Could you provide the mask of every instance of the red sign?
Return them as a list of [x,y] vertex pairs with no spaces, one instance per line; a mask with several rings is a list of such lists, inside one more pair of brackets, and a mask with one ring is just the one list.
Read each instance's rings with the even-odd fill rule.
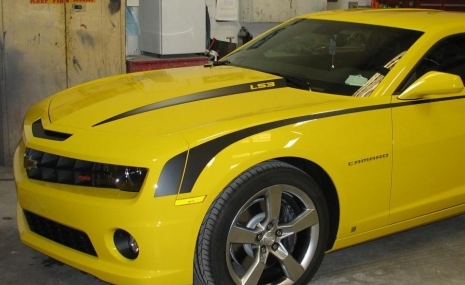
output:
[[30,0],[30,4],[55,4],[72,3],[93,3],[97,1],[98,0]]

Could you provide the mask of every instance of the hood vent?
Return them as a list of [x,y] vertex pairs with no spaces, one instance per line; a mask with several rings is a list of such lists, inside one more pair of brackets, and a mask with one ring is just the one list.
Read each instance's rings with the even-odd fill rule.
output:
[[34,137],[51,140],[59,141],[63,141],[67,139],[72,136],[69,134],[61,133],[53,131],[46,130],[44,129],[40,119],[39,119],[32,124],[32,130]]

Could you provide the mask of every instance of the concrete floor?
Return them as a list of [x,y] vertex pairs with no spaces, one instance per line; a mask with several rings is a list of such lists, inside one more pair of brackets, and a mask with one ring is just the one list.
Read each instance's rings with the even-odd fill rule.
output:
[[[465,284],[465,215],[463,215],[426,226],[332,253],[327,254],[317,274],[309,285],[328,285],[409,284],[436,285],[445,284],[449,285],[458,284]],[[21,244],[19,240],[16,228],[15,214],[16,196],[11,168],[0,167],[0,285],[26,285],[30,284],[39,285],[103,285],[108,284],[94,277],[56,261]]]

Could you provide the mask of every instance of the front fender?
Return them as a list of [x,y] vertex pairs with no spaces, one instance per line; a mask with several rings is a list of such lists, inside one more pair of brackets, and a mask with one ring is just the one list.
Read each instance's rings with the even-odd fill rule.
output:
[[[186,199],[198,197],[208,197],[207,201],[213,201],[226,186],[244,171],[264,161],[288,157],[293,157],[305,160],[318,165],[329,175],[336,189],[340,205],[340,221],[338,239],[378,228],[387,224],[389,209],[390,186],[391,180],[392,147],[390,109],[381,109],[375,111],[359,113],[291,123],[275,127],[271,127],[242,137],[236,134],[244,130],[214,138],[190,149],[181,187],[177,199]],[[236,136],[235,140],[224,138],[228,136]],[[192,140],[186,139],[192,146]],[[245,133],[251,129],[245,129]]]

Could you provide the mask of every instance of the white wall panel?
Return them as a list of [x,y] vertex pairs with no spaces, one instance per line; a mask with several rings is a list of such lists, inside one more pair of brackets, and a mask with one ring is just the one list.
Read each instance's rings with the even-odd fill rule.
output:
[[282,22],[291,18],[302,14],[326,10],[327,6],[327,0],[241,0],[241,15],[240,22]]
[[206,0],[206,4],[208,8],[211,26],[211,38],[215,38],[222,41],[229,41],[228,37],[233,37],[232,42],[237,43],[237,35],[241,27],[239,21],[216,21],[216,0]]
[[348,9],[349,5],[348,3],[351,2],[357,2],[359,7],[365,6],[371,6],[371,0],[339,0],[336,2],[328,2],[327,9],[329,10],[344,9]]
[[3,37],[4,33],[3,22],[3,0],[0,0],[0,165],[7,165],[8,150],[8,146],[7,142],[8,136],[7,132],[8,132],[7,118],[6,97],[5,93],[6,91],[5,85],[4,66],[4,41]]

